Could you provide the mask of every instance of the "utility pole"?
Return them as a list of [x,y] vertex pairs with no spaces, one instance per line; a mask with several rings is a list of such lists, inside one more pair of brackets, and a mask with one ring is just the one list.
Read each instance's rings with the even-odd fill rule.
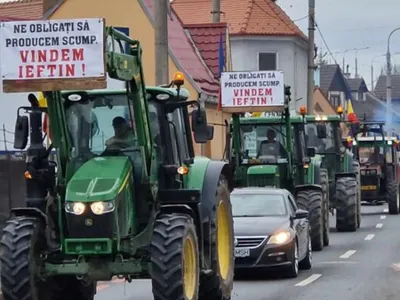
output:
[[168,34],[168,11],[169,5],[168,0],[153,0],[155,16],[155,82],[156,85],[169,84],[169,72],[168,61],[169,57]]
[[220,23],[220,17],[221,13],[220,0],[213,0],[212,3],[212,23]]
[[309,20],[308,35],[308,70],[307,85],[308,83],[307,92],[307,114],[314,114],[313,92],[314,90],[314,72],[315,64],[314,66],[315,53],[315,49],[314,45],[315,41],[315,0],[309,0],[309,11],[308,16]]

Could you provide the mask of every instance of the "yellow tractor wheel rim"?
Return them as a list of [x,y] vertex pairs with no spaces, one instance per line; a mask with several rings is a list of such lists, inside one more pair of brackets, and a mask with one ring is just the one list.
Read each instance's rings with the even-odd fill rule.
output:
[[229,229],[229,225],[228,214],[226,204],[221,200],[218,205],[217,214],[217,236],[218,242],[217,240],[218,252],[218,259],[220,274],[223,280],[227,279],[229,274],[231,261],[231,253],[232,249],[231,240],[232,240],[231,233]]
[[195,294],[196,286],[196,280],[197,276],[196,263],[197,259],[196,254],[194,242],[192,237],[188,236],[185,240],[184,244],[183,259],[183,278],[184,292],[188,300],[189,299],[193,299]]

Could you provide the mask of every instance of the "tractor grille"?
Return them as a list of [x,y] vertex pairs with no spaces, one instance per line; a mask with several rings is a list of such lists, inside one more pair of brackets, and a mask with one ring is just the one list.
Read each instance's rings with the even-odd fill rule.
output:
[[238,243],[234,246],[237,247],[255,248],[261,245],[264,242],[267,237],[236,237],[237,242]]
[[276,184],[275,175],[248,175],[248,186],[261,187],[271,186],[275,186]]

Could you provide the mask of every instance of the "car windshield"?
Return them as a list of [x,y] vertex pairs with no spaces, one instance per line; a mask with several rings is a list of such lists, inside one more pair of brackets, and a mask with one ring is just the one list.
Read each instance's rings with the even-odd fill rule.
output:
[[383,147],[381,146],[361,146],[360,144],[359,149],[359,153],[360,163],[363,164],[367,163],[376,164],[383,164],[385,158],[387,163],[391,163],[392,161],[392,157],[391,153],[390,148],[386,149],[386,154],[385,156],[385,151]]
[[241,125],[240,129],[244,155],[244,158],[249,159],[254,159],[258,158],[263,159],[277,160],[279,158],[287,156],[284,149],[285,141],[285,126],[281,125],[273,125],[261,124],[259,125]]
[[284,200],[284,196],[279,194],[250,194],[237,193],[239,194],[231,193],[231,199],[233,214],[234,217],[250,217],[273,216],[282,216],[287,214],[287,212]]

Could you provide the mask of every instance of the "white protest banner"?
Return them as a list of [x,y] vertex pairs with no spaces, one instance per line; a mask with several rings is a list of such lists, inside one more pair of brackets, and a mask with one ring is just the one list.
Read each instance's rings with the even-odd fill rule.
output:
[[105,78],[104,51],[104,19],[93,18],[91,19],[77,19],[5,22],[0,22],[0,38],[1,72],[3,81],[23,81],[65,79],[84,79]]
[[221,76],[221,105],[223,110],[234,112],[278,111],[283,110],[284,104],[284,80],[283,71],[254,71],[244,72],[224,72]]

